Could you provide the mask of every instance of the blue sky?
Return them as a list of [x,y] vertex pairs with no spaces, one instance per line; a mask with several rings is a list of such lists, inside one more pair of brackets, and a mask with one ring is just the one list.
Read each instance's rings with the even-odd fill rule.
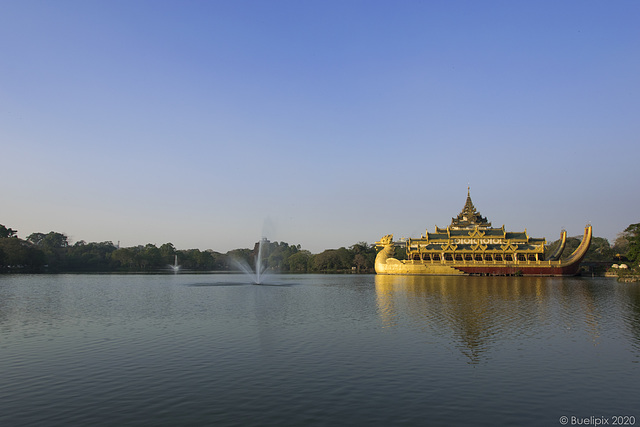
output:
[[594,234],[612,240],[631,223],[640,222],[640,78],[640,2],[634,1],[275,1],[19,1],[0,2],[0,146],[2,154],[0,223],[18,230],[19,236],[52,231],[66,233],[72,241],[120,241],[122,246],[172,242],[179,249],[197,248],[221,251],[250,246],[262,235],[316,252],[364,241],[373,242],[385,234],[414,238],[436,226],[445,227],[464,205],[468,184],[477,209],[496,225],[555,241],[564,227],[570,235],[579,235],[588,221],[594,226]]

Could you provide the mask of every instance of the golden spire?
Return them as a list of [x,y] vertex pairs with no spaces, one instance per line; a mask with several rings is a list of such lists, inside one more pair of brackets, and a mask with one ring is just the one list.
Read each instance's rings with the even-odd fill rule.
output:
[[470,196],[470,186],[468,186],[468,192],[465,204],[461,212],[456,218],[452,218],[451,229],[462,229],[471,228],[478,226],[485,228],[492,225],[488,222],[486,218],[481,216],[474,206]]

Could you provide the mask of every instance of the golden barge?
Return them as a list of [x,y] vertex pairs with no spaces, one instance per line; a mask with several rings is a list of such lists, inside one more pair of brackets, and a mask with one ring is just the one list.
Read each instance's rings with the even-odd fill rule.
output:
[[545,258],[545,250],[546,238],[531,238],[527,232],[506,232],[504,225],[500,228],[492,228],[490,222],[477,211],[472,202],[468,188],[467,200],[461,213],[445,228],[435,227],[435,233],[426,232],[420,239],[406,239],[404,243],[406,250],[406,261],[393,258],[396,247],[403,243],[393,241],[393,235],[386,235],[375,245],[380,248],[375,261],[376,274],[399,275],[470,275],[503,276],[572,276],[578,274],[580,264],[589,248],[592,237],[592,225],[585,226],[584,236],[578,248],[565,260],[559,260],[565,247],[567,236],[566,231],[562,231],[560,245],[554,253]]

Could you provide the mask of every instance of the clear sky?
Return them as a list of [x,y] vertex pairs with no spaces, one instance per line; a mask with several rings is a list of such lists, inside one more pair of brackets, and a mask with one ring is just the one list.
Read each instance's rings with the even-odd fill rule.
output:
[[640,222],[640,2],[636,0],[596,1],[438,1],[274,0],[264,1],[4,0],[0,2],[0,223],[18,230],[21,239],[34,232],[62,231],[73,241],[120,241],[122,246],[171,242],[179,249],[199,248],[220,251],[252,246],[262,234],[273,241],[287,241],[316,253],[393,233],[397,237],[416,237],[435,226],[446,227],[464,205],[469,184],[475,207],[495,225],[554,241],[565,227],[570,235],[581,235],[586,222],[594,225],[594,235],[612,240],[630,224]]

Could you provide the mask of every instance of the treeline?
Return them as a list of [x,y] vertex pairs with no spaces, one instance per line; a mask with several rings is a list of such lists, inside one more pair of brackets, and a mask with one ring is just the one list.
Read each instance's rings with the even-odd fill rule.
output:
[[[153,244],[119,248],[110,241],[101,243],[80,241],[70,244],[66,235],[57,232],[41,233],[33,233],[24,240],[17,237],[17,231],[0,224],[0,272],[145,272],[170,271],[176,260],[182,271],[237,271],[234,259],[247,264],[255,269],[255,260],[258,253],[259,241],[253,248],[235,249],[224,254],[210,250],[202,251],[198,249],[179,250],[171,243],[166,243],[158,247]],[[318,254],[313,254],[297,245],[291,245],[287,243],[263,241],[262,256],[262,265],[273,272],[312,273],[334,273],[345,272],[374,273],[375,247],[364,242],[357,243],[348,248],[330,249]]]
[[[72,245],[64,234],[55,232],[31,234],[24,240],[17,237],[17,231],[0,224],[0,272],[152,272],[165,270],[169,271],[176,258],[182,270],[195,271],[237,271],[235,259],[254,267],[258,252],[259,242],[253,248],[235,249],[224,254],[210,250],[202,251],[198,249],[178,250],[169,242],[158,247],[152,244],[141,246],[119,248],[111,242],[91,243],[80,241]],[[329,249],[315,255],[297,245],[280,242],[263,241],[262,264],[270,271],[288,273],[344,273],[348,272],[373,273],[376,254],[375,246],[360,241],[348,248]],[[593,237],[590,248],[583,262],[595,264],[600,263],[603,269],[610,262],[628,262],[630,268],[635,269],[640,261],[640,223],[632,224],[619,234],[612,246],[606,238]],[[569,236],[562,258],[566,259],[579,245],[581,238]],[[547,245],[546,252],[551,254],[560,243],[559,239]],[[404,248],[397,247],[396,258],[405,259]]]
[[[623,232],[619,233],[613,245],[611,245],[607,239],[599,237],[592,237],[591,244],[587,253],[582,261],[583,265],[590,265],[593,272],[602,273],[608,269],[612,263],[624,262],[628,262],[631,269],[637,269],[640,261],[640,223],[629,225]],[[560,259],[565,261],[575,250],[581,244],[582,237],[567,237],[565,248]],[[553,253],[560,244],[560,239],[551,243],[544,249],[547,254]]]
[[[634,242],[638,238],[626,231],[619,234],[613,246],[607,239],[599,237],[592,237],[592,242],[582,262],[602,262],[627,261],[625,260],[635,261],[638,256],[635,246],[640,246],[640,241]],[[565,248],[560,258],[561,260],[565,260],[575,251],[582,241],[582,237],[567,237]],[[550,254],[554,252],[560,244],[561,240],[559,239],[546,246],[545,250],[546,254]]]

